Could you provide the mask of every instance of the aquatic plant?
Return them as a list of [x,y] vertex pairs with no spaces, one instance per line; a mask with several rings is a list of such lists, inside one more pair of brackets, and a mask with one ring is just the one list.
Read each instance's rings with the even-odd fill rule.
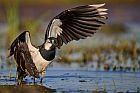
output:
[[113,82],[114,90],[118,89],[116,87],[116,85],[115,80],[113,78]]
[[95,85],[96,91],[99,91],[98,81],[97,83],[96,81]]
[[103,91],[107,92],[105,81],[103,79]]

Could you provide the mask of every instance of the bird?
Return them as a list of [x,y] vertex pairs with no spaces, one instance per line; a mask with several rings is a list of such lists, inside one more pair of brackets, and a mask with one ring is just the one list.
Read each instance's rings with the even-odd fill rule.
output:
[[105,24],[105,20],[107,19],[107,11],[108,9],[102,7],[106,4],[104,2],[103,4],[99,4],[83,5],[68,9],[63,11],[59,14],[52,18],[47,27],[45,35],[45,39],[43,43],[39,46],[35,46],[31,43],[30,32],[28,31],[24,31],[18,36],[14,39],[10,46],[9,51],[9,57],[14,56],[15,62],[16,60],[17,72],[17,80],[20,85],[26,76],[31,76],[35,78],[41,78],[41,83],[44,76],[45,76],[46,70],[49,64],[51,64],[55,57],[56,53],[57,50],[61,48],[61,46],[65,44],[65,45],[72,41],[77,41],[81,39],[86,39],[87,37],[91,37],[95,33],[101,28],[101,26]]

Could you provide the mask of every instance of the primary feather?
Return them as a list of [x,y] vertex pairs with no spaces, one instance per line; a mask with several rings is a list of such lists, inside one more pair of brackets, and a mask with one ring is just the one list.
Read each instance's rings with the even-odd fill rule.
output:
[[91,36],[104,24],[103,19],[104,19],[108,18],[104,15],[108,14],[106,13],[107,9],[103,8],[102,7],[106,4],[99,4],[95,5],[89,5],[81,6],[74,8],[66,10],[62,12],[58,15],[52,19],[52,20],[49,24],[48,28],[47,28],[45,36],[45,40],[46,40],[51,37],[54,37],[58,48],[59,48],[63,45],[63,41],[66,44],[71,41],[74,40],[84,39],[89,36]]
[[62,12],[58,15],[53,18],[50,22],[47,28],[45,35],[45,39],[43,44],[36,48],[31,44],[30,35],[29,31],[26,31],[20,34],[13,42],[10,47],[10,56],[14,55],[17,65],[18,79],[20,79],[22,80],[25,76],[30,75],[36,77],[44,76],[47,67],[52,61],[55,57],[55,54],[56,48],[60,48],[63,44],[64,43],[66,44],[74,40],[84,39],[93,35],[104,23],[104,19],[107,19],[106,14],[107,9],[103,8],[102,7],[106,4],[98,4],[94,5],[89,5],[81,6],[69,9]]

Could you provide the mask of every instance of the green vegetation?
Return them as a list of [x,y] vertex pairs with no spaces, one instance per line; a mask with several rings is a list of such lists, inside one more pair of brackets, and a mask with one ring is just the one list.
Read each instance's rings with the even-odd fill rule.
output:
[[7,34],[7,42],[8,46],[10,42],[11,44],[11,40],[13,40],[14,36],[15,38],[19,30],[19,20],[18,9],[19,1],[17,0],[14,1],[16,2],[11,4],[9,1],[9,3],[5,3],[6,8],[7,6],[6,12],[7,16],[6,14],[7,18],[8,31]]
[[[89,62],[97,62],[98,64],[97,68],[100,69],[100,65],[103,65],[104,67],[104,71],[105,70],[107,70],[107,71],[111,69],[114,71],[119,71],[117,70],[124,71],[131,71],[136,72],[134,71],[139,71],[140,62],[137,58],[140,54],[140,48],[139,48],[134,40],[130,41],[126,41],[122,40],[117,43],[114,42],[113,44],[103,45],[95,47],[84,47],[78,46],[80,47],[70,46],[70,48],[62,48],[59,55],[60,55],[60,62],[64,63],[65,64],[70,64],[74,62],[78,63],[80,65],[88,65]],[[111,59],[116,60],[117,64],[114,64],[114,61],[108,64],[107,62]],[[131,60],[132,62],[131,66],[128,66],[128,60]],[[105,68],[109,68],[107,69],[105,69]],[[122,65],[123,63],[123,67]],[[97,57],[94,57],[95,56]]]
[[[25,22],[21,22],[20,16],[19,13],[19,7],[21,3],[19,0],[14,0],[14,3],[10,2],[7,0],[6,0],[3,2],[5,7],[6,7],[6,16],[7,30],[8,30],[7,33],[7,45],[5,46],[10,46],[10,45],[15,38],[15,36],[16,38],[18,34],[23,31],[26,30],[30,31],[33,37],[37,35],[37,33],[36,33],[39,29],[40,26],[42,22],[43,19],[47,17],[48,13],[44,13],[40,15],[37,19],[25,18],[27,19],[23,21]],[[23,26],[26,28],[21,28],[21,26]]]

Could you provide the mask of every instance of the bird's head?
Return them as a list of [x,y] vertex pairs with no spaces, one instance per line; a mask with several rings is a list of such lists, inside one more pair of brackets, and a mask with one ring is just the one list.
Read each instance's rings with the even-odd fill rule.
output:
[[44,48],[47,50],[51,50],[56,48],[57,44],[56,46],[56,42],[55,38],[48,38],[44,44]]

